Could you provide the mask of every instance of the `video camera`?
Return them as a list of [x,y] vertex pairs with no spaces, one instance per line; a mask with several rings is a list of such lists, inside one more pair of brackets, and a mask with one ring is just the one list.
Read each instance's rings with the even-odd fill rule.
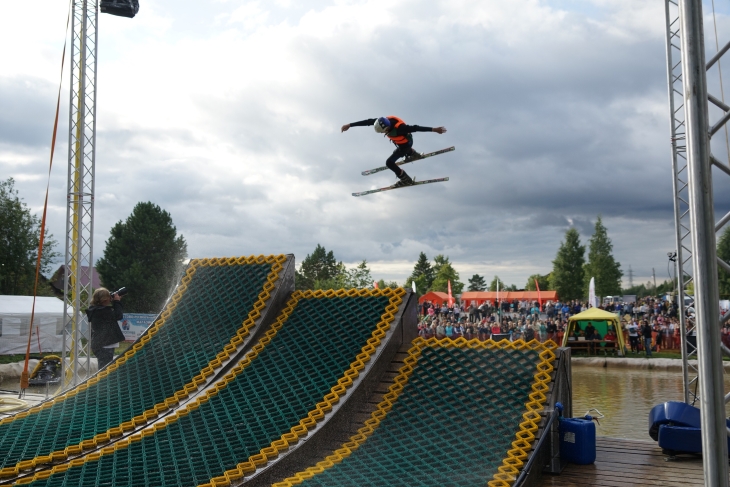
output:
[[110,294],[113,299],[116,296],[122,297],[128,293],[128,289],[125,287],[123,287],[118,290]]

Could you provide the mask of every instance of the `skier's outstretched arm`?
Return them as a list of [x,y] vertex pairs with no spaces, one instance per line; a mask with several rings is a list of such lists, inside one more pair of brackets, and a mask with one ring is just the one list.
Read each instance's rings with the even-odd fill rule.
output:
[[366,119],[368,120],[364,120],[344,125],[341,128],[341,132],[346,132],[349,128],[353,127],[362,126],[371,126],[375,123],[376,119]]

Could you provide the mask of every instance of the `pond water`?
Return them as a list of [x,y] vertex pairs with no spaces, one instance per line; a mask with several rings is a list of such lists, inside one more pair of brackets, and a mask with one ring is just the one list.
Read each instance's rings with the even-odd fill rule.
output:
[[[672,400],[683,401],[682,376],[681,371],[671,372],[653,370],[583,366],[573,364],[572,370],[573,398],[573,416],[583,416],[590,408],[596,408],[606,416],[596,428],[597,435],[640,440],[651,440],[648,434],[648,417],[650,409],[658,404]],[[725,375],[725,391],[730,391],[730,376]],[[726,412],[730,417],[730,406]]]

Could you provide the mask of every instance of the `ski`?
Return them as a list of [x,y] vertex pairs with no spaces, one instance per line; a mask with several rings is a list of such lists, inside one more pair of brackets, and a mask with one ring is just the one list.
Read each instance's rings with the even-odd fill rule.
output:
[[[437,155],[455,150],[454,146],[422,155],[422,158],[416,159],[415,161],[407,160],[400,161],[396,163],[399,166]],[[361,174],[365,176],[373,174],[388,169],[387,165],[373,169],[364,171]]]
[[421,185],[433,183],[448,181],[450,177],[443,177],[445,178],[440,178],[421,181],[415,181],[412,185],[396,187],[396,185],[389,186],[382,188],[361,192],[356,193],[352,193],[353,196],[357,197],[380,192],[396,189],[400,189],[418,185]]

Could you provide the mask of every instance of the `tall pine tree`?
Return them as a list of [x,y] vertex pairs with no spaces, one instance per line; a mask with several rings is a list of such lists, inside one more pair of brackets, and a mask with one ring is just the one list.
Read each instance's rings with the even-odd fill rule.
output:
[[599,215],[595,224],[594,233],[589,242],[589,246],[588,261],[585,265],[584,280],[584,295],[588,296],[588,288],[591,277],[595,278],[595,291],[597,296],[608,296],[621,294],[621,280],[623,273],[620,268],[620,263],[616,262],[612,254],[613,247],[612,243],[607,234],[607,229],[602,223],[601,217]]
[[580,238],[578,232],[575,228],[571,228],[566,231],[565,238],[561,245],[553,262],[553,269],[549,282],[552,289],[556,291],[561,300],[583,299],[586,295],[583,290],[584,277],[585,247],[580,244]]
[[430,290],[435,277],[435,272],[430,263],[425,253],[420,252],[418,260],[415,265],[412,273],[407,280],[404,287],[410,288],[413,282],[415,281],[417,290],[420,293],[425,293]]
[[340,288],[344,286],[346,282],[346,276],[343,274],[347,271],[342,263],[337,261],[332,251],[328,251],[318,243],[313,253],[306,256],[295,276],[295,284],[297,290]]
[[468,291],[485,291],[487,286],[486,282],[484,277],[477,274],[474,274],[468,281],[469,286],[468,287]]
[[178,236],[170,214],[151,202],[137,204],[125,222],[119,221],[112,229],[102,258],[98,260],[96,267],[103,285],[112,291],[124,286],[130,291],[123,300],[125,312],[152,313],[159,312],[170,295],[174,285],[182,274],[183,262],[187,257],[187,245],[182,235]]

